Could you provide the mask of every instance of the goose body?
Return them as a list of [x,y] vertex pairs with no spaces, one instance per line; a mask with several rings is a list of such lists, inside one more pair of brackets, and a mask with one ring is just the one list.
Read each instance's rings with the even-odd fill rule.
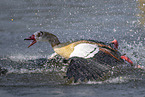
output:
[[56,53],[67,59],[72,57],[76,57],[89,58],[93,57],[99,50],[99,49],[98,45],[92,42],[87,41],[83,40],[81,41],[74,42],[62,47],[59,47],[59,45],[54,47],[55,48],[53,48]]
[[[127,58],[124,56],[125,57],[121,57],[121,55],[118,51],[118,42],[116,41],[112,41],[112,43],[107,43],[91,40],[82,40],[76,41],[69,43],[60,43],[60,42],[56,36],[48,32],[40,31],[38,31],[28,38],[23,39],[26,40],[33,40],[33,41],[28,47],[32,46],[34,44],[39,41],[45,41],[50,43],[54,51],[58,54],[66,59],[71,59],[71,61],[70,63],[66,74],[69,79],[73,77],[74,77],[77,81],[80,77],[83,81],[86,77],[89,81],[89,79],[93,78],[95,79],[102,75],[104,71],[108,71],[108,65],[110,66],[114,66],[118,64],[123,64],[124,62],[123,58]],[[90,70],[91,66],[95,67],[94,68],[91,72]],[[114,44],[115,48],[111,45]],[[127,60],[128,62],[132,60]],[[102,64],[106,64],[107,65],[102,65]],[[86,72],[88,72],[87,76],[86,73]],[[94,73],[95,71],[97,73]],[[83,74],[81,73],[84,72]],[[90,69],[89,67],[90,65]],[[93,70],[94,72],[92,72]],[[77,67],[79,68],[76,68]],[[99,75],[96,75],[97,74]]]

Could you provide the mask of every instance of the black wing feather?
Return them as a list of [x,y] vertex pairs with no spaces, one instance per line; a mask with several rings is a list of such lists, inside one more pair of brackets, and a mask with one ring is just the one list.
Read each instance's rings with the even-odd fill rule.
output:
[[84,79],[90,80],[94,79],[97,80],[98,78],[102,78],[104,75],[105,74],[113,68],[111,67],[118,65],[116,64],[121,64],[124,62],[121,60],[119,61],[113,57],[108,54],[105,53],[101,51],[100,51],[92,58],[86,59],[78,57],[74,57],[69,60],[71,60],[67,70],[66,75],[68,78],[69,79],[73,77],[74,78],[74,82],[77,82],[79,78],[82,81],[86,80]]
[[96,80],[101,77],[102,77],[105,72],[108,72],[109,69],[106,64],[104,67],[102,64],[98,63],[91,59],[85,59],[83,58],[75,57],[70,59],[72,60],[71,61],[67,70],[66,77],[67,75],[68,79],[72,78],[72,77],[74,78],[74,82],[75,82],[79,79],[82,81],[86,80],[84,79],[90,80],[94,79]]

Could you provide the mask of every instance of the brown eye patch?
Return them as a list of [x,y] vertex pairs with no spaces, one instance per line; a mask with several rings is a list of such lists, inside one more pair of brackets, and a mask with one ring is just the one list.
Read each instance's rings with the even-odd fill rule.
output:
[[39,32],[37,36],[40,37],[40,33]]
[[37,35],[37,37],[39,37],[43,35],[43,32],[39,32]]

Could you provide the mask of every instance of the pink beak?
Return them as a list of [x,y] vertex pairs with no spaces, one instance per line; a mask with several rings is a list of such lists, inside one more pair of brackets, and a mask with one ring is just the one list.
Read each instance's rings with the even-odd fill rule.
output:
[[33,41],[28,47],[28,48],[37,42],[35,38],[35,35],[33,35],[28,38],[23,39],[26,40],[33,40]]

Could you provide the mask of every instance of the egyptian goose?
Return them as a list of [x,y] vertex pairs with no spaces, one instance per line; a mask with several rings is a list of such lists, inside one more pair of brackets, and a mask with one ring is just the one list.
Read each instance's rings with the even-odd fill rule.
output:
[[64,43],[60,43],[60,42],[56,36],[48,32],[40,31],[38,31],[28,38],[23,39],[26,40],[33,40],[33,41],[28,47],[32,46],[34,44],[39,41],[45,41],[50,43],[54,51],[58,54],[66,59],[71,60],[68,67],[66,75],[68,78],[69,79],[73,77],[75,80],[76,81],[80,78],[82,82],[85,79],[95,79],[102,77],[104,74],[104,72],[108,72],[110,69],[110,67],[115,66],[118,64],[123,64],[124,62],[122,58],[121,59],[121,55],[117,50],[113,48],[112,43],[114,43],[115,42],[110,43],[106,43],[92,40],[81,40],[73,42]]
[[33,40],[33,41],[28,47],[32,46],[34,44],[39,41],[45,41],[50,43],[54,51],[61,56],[67,59],[72,58],[70,57],[75,57],[90,58],[94,56],[94,55],[100,51],[102,51],[109,54],[110,55],[116,59],[119,60],[118,56],[114,54],[113,53],[113,52],[117,52],[117,50],[113,49],[109,44],[97,41],[89,40],[83,40],[77,41],[70,43],[71,42],[65,43],[60,43],[60,42],[56,36],[50,33],[41,31],[38,31],[36,32],[31,36],[28,38],[23,39],[26,40]]

